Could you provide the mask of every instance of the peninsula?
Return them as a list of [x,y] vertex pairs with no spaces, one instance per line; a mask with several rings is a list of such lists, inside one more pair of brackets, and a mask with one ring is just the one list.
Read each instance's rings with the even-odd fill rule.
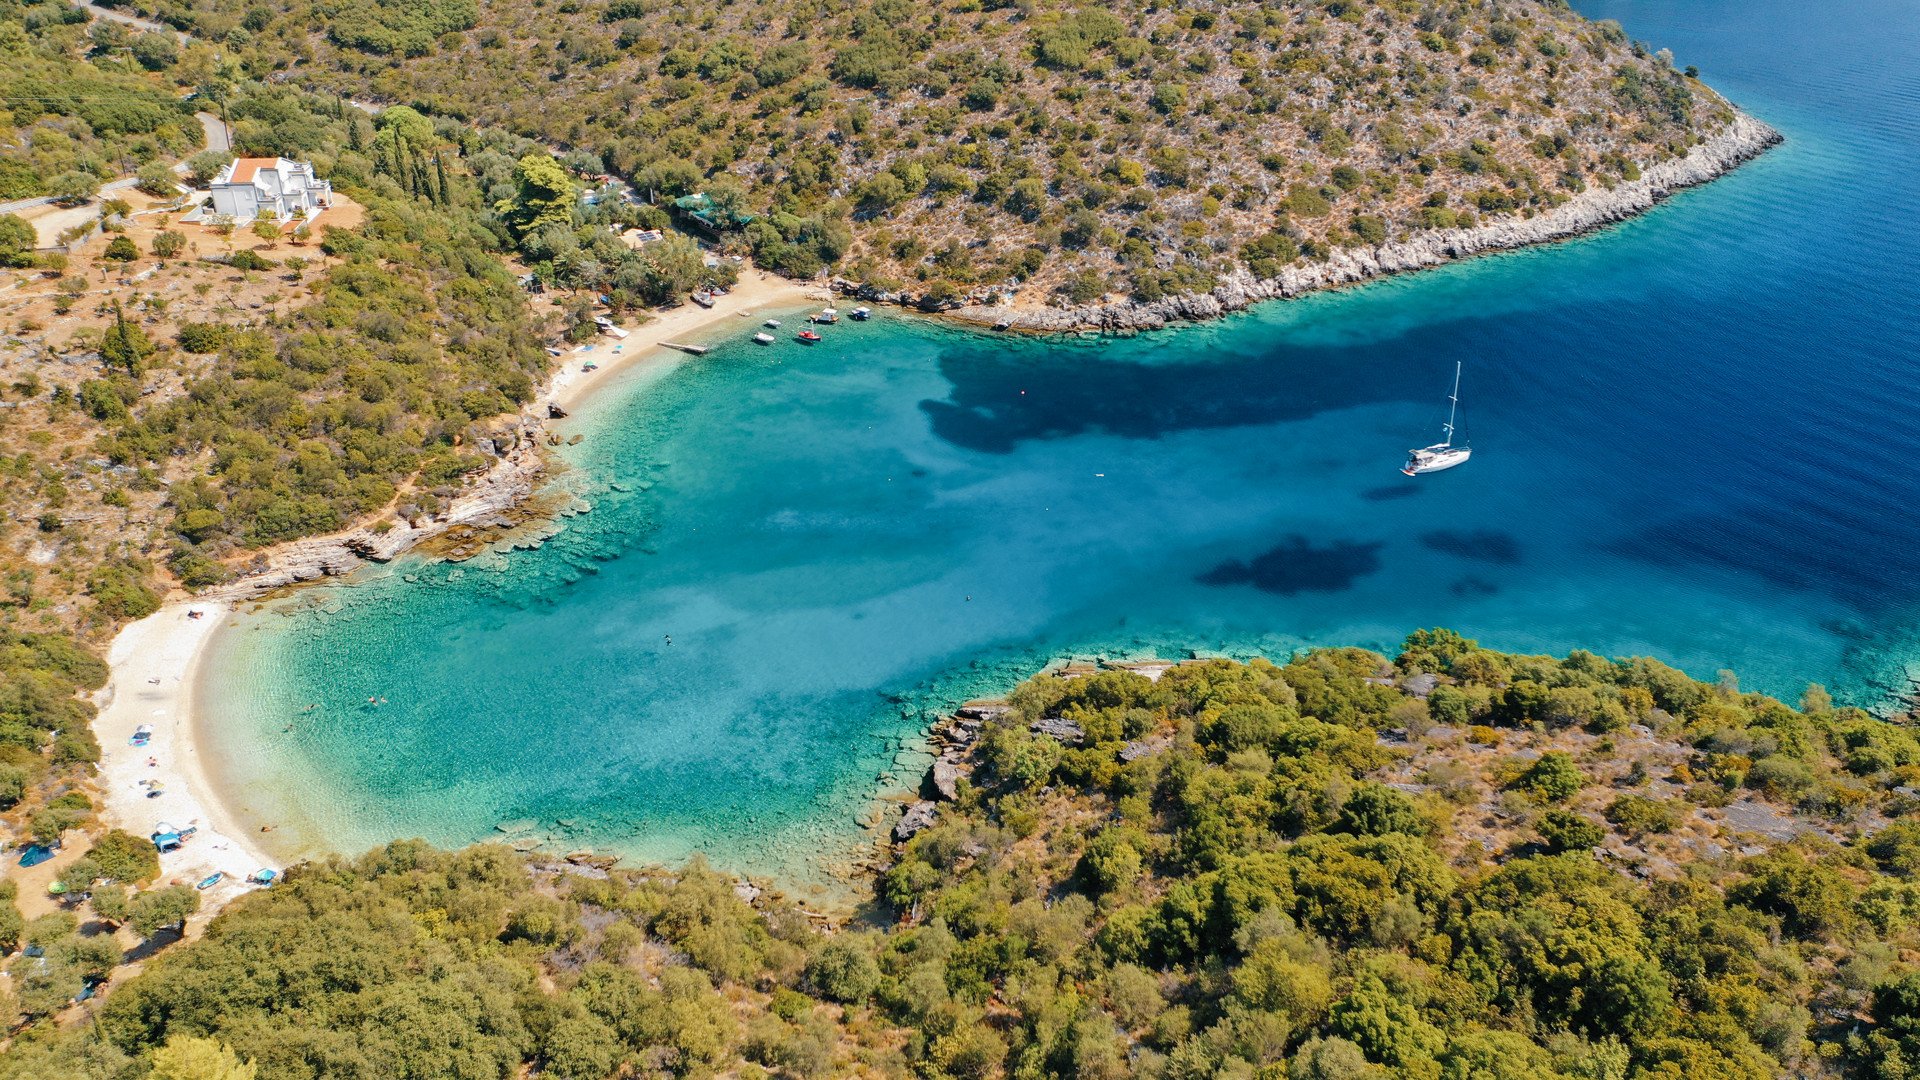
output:
[[[1897,782],[1920,756],[1912,733],[1807,691],[1797,708],[1643,660],[1501,655],[1447,631],[1417,631],[1393,660],[1353,648],[1315,651],[1284,663],[1212,661],[1062,668],[958,713],[943,754],[859,917],[842,922],[707,869],[627,870],[486,846],[445,854],[413,841],[293,868],[283,882],[231,904],[199,941],[171,947],[107,995],[94,1024],[36,1025],[0,1054],[0,1077],[283,1078],[464,1075],[849,1077],[968,1076],[1372,1078],[1482,1076],[1543,1080],[1607,1077],[1895,1076],[1911,1054],[1920,979],[1898,960],[1915,935],[1911,898],[1920,845]],[[15,1007],[38,1018],[61,1013],[68,989],[112,966],[54,915],[23,923],[0,906],[0,944],[35,943],[42,965],[14,964]]]

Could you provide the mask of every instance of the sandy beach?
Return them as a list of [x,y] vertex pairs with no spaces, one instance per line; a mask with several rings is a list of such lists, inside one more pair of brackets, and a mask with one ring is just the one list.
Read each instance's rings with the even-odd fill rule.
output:
[[[800,283],[743,265],[738,284],[728,293],[717,297],[711,310],[690,303],[656,314],[647,323],[630,329],[623,340],[605,334],[584,351],[567,351],[558,359],[559,367],[542,398],[574,412],[597,388],[604,385],[617,373],[647,359],[660,359],[662,342],[701,345],[713,344],[698,335],[723,323],[728,328],[812,303],[831,304],[834,295],[823,286]],[[597,370],[583,370],[590,361]]]
[[[225,621],[230,607],[221,601],[179,599],[120,631],[107,653],[112,677],[95,699],[101,710],[93,728],[103,748],[99,779],[107,822],[138,836],[149,836],[158,822],[197,830],[181,849],[162,855],[162,881],[196,883],[218,870],[228,877],[204,895],[203,918],[249,888],[244,879],[260,868],[280,868],[226,808],[203,763],[198,740],[220,737],[206,717],[195,716],[195,678],[207,645]],[[829,291],[744,267],[738,285],[708,309],[690,304],[659,314],[621,339],[605,335],[585,350],[563,354],[542,398],[574,412],[620,371],[666,356],[661,343],[712,344],[700,335],[833,299]],[[128,743],[140,724],[153,726],[151,743],[138,749]],[[147,783],[159,783],[162,794],[149,797]]]
[[[94,699],[101,710],[93,725],[103,751],[99,777],[106,821],[139,837],[150,836],[158,822],[196,830],[180,849],[161,855],[162,882],[197,883],[218,870],[227,878],[203,895],[203,911],[210,911],[249,888],[244,879],[259,868],[279,868],[259,852],[233,823],[208,779],[196,744],[205,727],[194,714],[195,679],[205,648],[229,612],[224,604],[180,600],[124,628],[109,647],[110,682]],[[145,748],[129,745],[135,729],[144,723],[153,727],[151,740]],[[147,784],[157,782],[163,789],[158,796],[149,796]]]

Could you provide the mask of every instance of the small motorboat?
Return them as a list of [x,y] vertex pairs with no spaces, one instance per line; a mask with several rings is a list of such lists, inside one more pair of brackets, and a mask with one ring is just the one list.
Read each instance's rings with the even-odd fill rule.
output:
[[203,891],[211,888],[219,884],[225,877],[225,873],[216,871],[196,884],[196,888]]
[[797,340],[809,343],[816,343],[822,340],[822,336],[811,330],[802,330],[796,336]]
[[770,345],[774,343],[776,339],[770,334],[763,332],[758,332],[753,337],[754,341],[763,345]]
[[816,324],[832,325],[838,321],[838,314],[837,309],[829,307],[810,317],[810,321]]
[[781,326],[781,321],[776,318],[770,318],[764,321],[764,324],[767,328],[776,329]]
[[129,741],[130,745],[137,747],[146,746],[149,742],[153,734],[153,727],[148,724],[141,724],[134,731]]
[[697,305],[703,308],[711,309],[714,305],[714,299],[711,293],[703,291],[691,294],[690,299]]
[[866,321],[871,318],[872,312],[870,308],[863,306],[854,308],[850,313],[850,317],[856,321]]

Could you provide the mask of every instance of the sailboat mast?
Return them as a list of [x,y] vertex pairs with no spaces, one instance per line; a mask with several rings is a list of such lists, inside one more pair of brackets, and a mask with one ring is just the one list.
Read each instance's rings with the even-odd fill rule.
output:
[[1455,420],[1457,409],[1458,392],[1461,373],[1461,362],[1456,361],[1456,379],[1449,399],[1450,403],[1449,418],[1445,428],[1446,438],[1444,445],[1451,446],[1451,442],[1455,429]]

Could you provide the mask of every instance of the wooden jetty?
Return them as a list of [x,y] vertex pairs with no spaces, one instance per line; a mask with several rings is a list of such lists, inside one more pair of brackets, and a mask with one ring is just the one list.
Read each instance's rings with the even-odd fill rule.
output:
[[660,344],[664,347],[676,349],[694,355],[703,355],[710,351],[710,346],[681,343],[663,340]]

